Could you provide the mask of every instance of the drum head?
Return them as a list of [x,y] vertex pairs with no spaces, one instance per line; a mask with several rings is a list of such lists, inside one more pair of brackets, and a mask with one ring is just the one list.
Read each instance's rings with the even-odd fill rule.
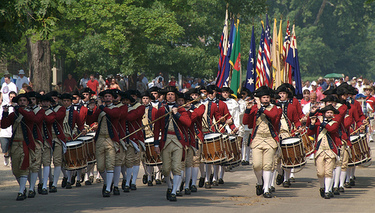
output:
[[90,136],[95,137],[96,132],[95,134],[95,132],[90,132],[86,134],[86,136]]
[[150,138],[146,138],[144,142],[147,143],[153,143],[154,141],[154,137],[148,137]]
[[222,134],[220,133],[209,133],[204,135],[204,139],[207,140],[213,139],[220,138]]
[[365,134],[360,134],[358,135],[362,138],[367,137],[367,135]]
[[281,144],[287,145],[294,144],[298,143],[300,140],[299,138],[285,138],[287,139],[283,139],[281,142]]
[[231,135],[229,137],[230,142],[231,141],[232,141],[236,139],[238,137]]
[[83,136],[78,138],[77,139],[77,140],[86,141],[92,140],[93,138],[93,136]]
[[84,143],[82,142],[84,141],[68,141],[66,144],[67,147],[73,147],[78,146]]
[[361,136],[355,135],[354,136],[350,136],[350,141],[355,141]]

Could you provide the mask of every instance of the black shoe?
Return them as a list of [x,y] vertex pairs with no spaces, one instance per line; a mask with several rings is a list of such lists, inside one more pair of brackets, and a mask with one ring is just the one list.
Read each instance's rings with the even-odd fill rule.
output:
[[150,181],[149,180],[147,184],[149,185],[147,186],[153,186],[153,184],[151,180]]
[[103,197],[110,197],[110,191],[107,191],[107,190],[103,193]]
[[256,185],[256,195],[258,195],[258,196],[263,194],[264,190],[263,192],[263,185]]
[[224,184],[224,181],[221,177],[218,182],[220,184]]
[[135,184],[131,184],[130,189],[133,190],[137,190],[136,185]]
[[212,186],[213,180],[213,173],[212,175],[211,173],[210,177],[209,181],[210,179],[210,183]]
[[355,186],[355,180],[354,179],[350,179],[349,183],[351,187],[352,186]]
[[333,194],[336,195],[340,195],[339,189],[338,188],[334,188],[333,190]]
[[92,185],[92,182],[90,180],[86,180],[88,181],[85,181],[85,185]]
[[185,182],[186,181],[182,181],[180,187],[179,191],[182,192],[184,188]]
[[246,161],[242,161],[241,164],[242,165],[246,165]]
[[267,192],[263,194],[263,197],[266,198],[272,198],[272,194],[269,192]]
[[43,187],[41,194],[44,195],[48,195],[48,193],[47,189],[44,189]]
[[143,184],[147,184],[148,180],[147,182],[148,176],[145,174],[144,173],[142,180]]
[[177,201],[177,199],[176,194],[171,194],[169,198],[169,201]]
[[106,190],[106,184],[103,184],[102,190],[102,194],[104,197],[104,193]]
[[161,184],[161,180],[160,179],[156,179],[155,181],[157,185],[160,185]]
[[168,188],[166,194],[167,201],[168,200],[170,200],[170,196],[171,196],[172,189]]
[[332,199],[334,196],[333,192],[331,191],[330,190],[329,195]]
[[38,190],[38,194],[41,194],[42,193],[42,189],[43,185],[42,183],[39,183],[37,188]]
[[185,188],[185,195],[190,195],[191,194],[191,190],[187,188]]
[[110,192],[114,191],[113,190],[114,185],[113,181],[110,188]]
[[[63,177],[61,185],[62,188],[65,188],[67,184],[67,178]],[[51,189],[51,186],[50,187]]]
[[324,188],[321,188],[319,189],[320,195],[323,199],[325,196],[325,192]]
[[16,200],[19,201],[25,200],[26,199],[26,195],[23,193],[18,193]]
[[345,192],[344,187],[339,187],[339,192],[343,192],[341,193]]
[[122,183],[121,187],[122,185],[122,190],[124,190],[126,184],[126,180],[124,179],[123,178]]
[[283,187],[289,188],[291,185],[289,181],[288,179],[288,181],[284,181],[283,183]]
[[245,161],[245,165],[250,165],[249,161]]
[[344,185],[345,188],[352,188],[349,182],[345,182]]
[[219,186],[218,181],[213,181],[212,185],[214,186],[218,186],[218,184]]
[[119,191],[118,187],[114,187],[113,191],[113,195],[120,195],[120,191]]
[[53,184],[54,183],[50,181],[49,184],[49,188],[51,188]]
[[194,185],[193,184],[190,188],[191,192],[197,192],[197,187]]
[[71,179],[71,185],[74,185],[76,181],[76,175],[73,175]]
[[204,182],[205,178],[204,180],[204,177],[200,177],[198,186],[200,187],[200,188],[204,186],[205,183]]
[[206,189],[210,189],[211,188],[211,184],[209,182],[205,182],[205,184],[204,184]]
[[325,199],[330,199],[331,198],[330,193],[325,193],[324,196]]
[[29,190],[28,197],[29,198],[34,198],[36,194],[35,191],[33,191]]
[[84,180],[85,174],[83,173],[82,172],[80,182],[84,182]]
[[77,181],[76,183],[76,187],[81,187],[81,183]]
[[89,179],[89,180],[92,184],[94,181],[94,176],[90,176]]
[[50,193],[54,193],[57,192],[57,188],[55,186],[51,186],[49,190]]
[[125,186],[123,192],[130,192],[130,187],[129,186]]
[[178,196],[182,197],[183,195],[181,191],[177,191],[176,194],[176,196]]
[[278,174],[276,178],[276,183],[277,185],[281,185],[283,182],[283,176],[280,174]]
[[275,187],[273,186],[271,186],[270,189],[271,192],[275,192]]
[[71,183],[67,182],[66,187],[64,188],[68,189],[72,189]]
[[293,177],[292,176],[289,180],[289,182],[293,182],[294,183],[295,182],[295,178]]

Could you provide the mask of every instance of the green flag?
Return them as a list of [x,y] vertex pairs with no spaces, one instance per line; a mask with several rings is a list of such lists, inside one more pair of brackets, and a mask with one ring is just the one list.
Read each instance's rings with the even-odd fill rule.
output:
[[234,92],[234,93],[237,97],[237,90],[239,89],[240,85],[240,80],[241,60],[240,38],[239,23],[239,19],[237,19],[237,23],[235,25],[235,37],[234,39],[232,52],[230,58],[230,62],[229,62],[232,66],[233,67],[232,76],[231,80],[230,87]]

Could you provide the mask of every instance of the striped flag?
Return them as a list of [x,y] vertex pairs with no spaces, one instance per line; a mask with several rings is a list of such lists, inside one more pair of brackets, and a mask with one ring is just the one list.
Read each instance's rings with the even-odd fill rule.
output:
[[254,25],[252,28],[252,33],[250,46],[248,63],[247,66],[247,70],[246,81],[244,86],[252,92],[254,92],[255,88],[256,73],[255,70],[256,69],[255,64],[255,42],[254,29]]
[[262,31],[259,45],[258,52],[256,67],[256,89],[264,85],[264,77],[265,79],[263,68],[262,58],[264,43],[264,38],[265,34],[264,29],[262,24]]
[[273,86],[272,74],[271,67],[271,51],[272,41],[270,32],[270,28],[268,20],[268,15],[266,15],[265,35],[264,40],[264,45],[262,58],[263,64],[263,68],[265,76],[265,80],[264,85],[269,86],[271,89]]
[[283,61],[284,65],[283,78],[283,82],[286,83],[292,83],[291,69],[290,65],[286,63],[286,58],[288,57],[288,53],[290,46],[290,42],[291,38],[290,37],[290,30],[289,19],[287,22],[287,26],[285,38],[283,46]]
[[216,85],[221,88],[223,85],[224,81],[224,77],[225,67],[230,65],[229,64],[228,61],[226,57],[228,49],[228,10],[227,8],[226,12],[224,25],[223,32],[221,36],[221,40],[219,45],[220,53],[220,57],[218,67],[218,72],[216,80]]

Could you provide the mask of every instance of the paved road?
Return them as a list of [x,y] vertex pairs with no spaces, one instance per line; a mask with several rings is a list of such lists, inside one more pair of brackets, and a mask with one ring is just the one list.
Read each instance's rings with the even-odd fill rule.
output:
[[[58,188],[58,192],[44,196],[38,195],[34,198],[19,202],[15,201],[18,189],[17,183],[12,175],[9,167],[4,167],[1,160],[0,173],[0,212],[71,212],[168,212],[172,211],[201,213],[215,212],[281,212],[375,212],[375,207],[374,203],[375,197],[375,164],[368,167],[356,167],[356,186],[329,200],[321,198],[318,191],[319,187],[314,164],[312,160],[308,160],[306,167],[300,172],[296,174],[296,182],[292,184],[291,188],[285,188],[277,186],[272,199],[267,199],[255,195],[255,178],[251,166],[242,166],[235,168],[230,172],[225,173],[225,184],[208,190],[198,187],[198,192],[188,196],[179,197],[177,202],[167,201],[165,197],[166,185],[149,187],[142,184],[140,177],[137,182],[138,190],[126,194],[122,192],[120,196],[112,196],[104,199],[101,195],[102,184],[96,184],[89,186],[83,186],[79,188],[67,189]],[[371,143],[372,150],[375,150],[375,143]],[[139,177],[143,174],[141,170]]]

